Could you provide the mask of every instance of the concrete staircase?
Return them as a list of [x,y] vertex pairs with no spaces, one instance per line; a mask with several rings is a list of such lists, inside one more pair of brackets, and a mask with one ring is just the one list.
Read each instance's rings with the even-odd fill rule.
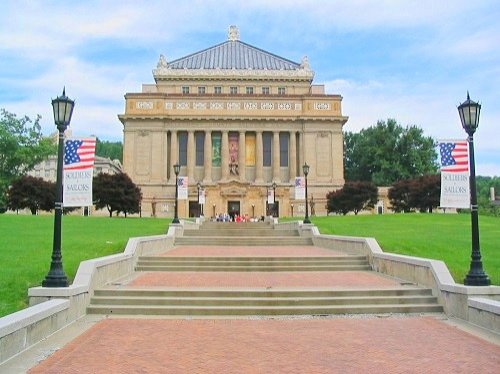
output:
[[417,313],[442,312],[442,308],[429,289],[409,287],[404,289],[391,289],[375,290],[371,289],[335,290],[328,291],[318,290],[236,290],[226,291],[218,289],[208,290],[143,290],[121,289],[96,290],[87,313],[101,314],[130,315],[176,315],[221,316],[278,315],[312,315],[398,313]]
[[182,237],[176,237],[175,241],[175,245],[190,245],[241,246],[265,246],[288,245],[312,245],[312,239],[307,237],[300,237],[298,230],[275,230],[269,224],[261,222],[254,223],[212,222],[206,222],[198,229],[194,230],[185,229]]
[[372,270],[365,256],[312,257],[165,257],[139,257],[136,267],[136,271],[232,271],[240,272],[261,271],[349,271]]
[[[314,315],[392,313],[426,313],[443,311],[430,289],[413,286],[405,286],[377,289],[334,289],[317,288],[309,289],[226,289],[222,288],[158,289],[139,289],[129,288],[125,285],[96,290],[90,302],[88,313],[99,314],[138,315],[192,316]],[[240,256],[208,257],[143,256],[139,258],[136,267],[136,272],[310,272],[370,271],[371,268],[365,256],[344,256],[323,257],[312,256],[292,257],[244,257]],[[288,246],[292,245],[312,246],[311,238],[300,237],[298,230],[274,230],[270,225],[262,223],[205,223],[195,230],[184,230],[184,236],[175,239],[175,246],[189,245],[202,246],[212,245],[227,246]]]

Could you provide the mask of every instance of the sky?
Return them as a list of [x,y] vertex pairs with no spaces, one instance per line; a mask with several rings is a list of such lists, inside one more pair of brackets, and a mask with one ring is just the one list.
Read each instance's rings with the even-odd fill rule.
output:
[[51,102],[66,86],[66,94],[76,102],[71,125],[74,136],[95,135],[102,140],[123,141],[123,128],[117,116],[124,113],[125,92],[140,92],[142,84],[154,83],[152,72],[161,53],[170,61],[226,41],[228,26],[235,25],[239,28],[241,41],[299,63],[306,54],[315,75],[313,84],[325,84],[326,93],[343,95],[342,113],[350,118],[343,130],[356,132],[376,124],[378,120],[395,119],[403,126],[415,125],[423,129],[424,135],[439,139],[466,139],[456,108],[465,99],[469,90],[471,99],[482,104],[479,127],[474,137],[477,175],[500,176],[500,4],[498,0],[416,0],[330,0],[246,0],[80,1],[45,1],[3,0],[0,16],[0,107],[19,116],[26,115],[33,119],[40,113],[43,134],[48,135],[55,131]]

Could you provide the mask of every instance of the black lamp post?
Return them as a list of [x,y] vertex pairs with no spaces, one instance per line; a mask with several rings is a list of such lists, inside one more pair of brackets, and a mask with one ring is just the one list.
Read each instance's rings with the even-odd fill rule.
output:
[[309,220],[308,201],[308,187],[307,178],[309,171],[309,164],[308,166],[306,162],[303,166],[303,171],[305,178],[305,217],[302,223],[309,224],[312,222]]
[[200,193],[201,187],[202,187],[200,182],[198,182],[197,185],[198,201],[198,205],[200,218],[203,214],[202,213],[202,205],[200,203]]
[[276,182],[274,182],[272,183],[273,193],[273,212],[272,216],[275,217],[277,213],[276,204],[276,190],[277,186]]
[[252,204],[252,218],[255,218],[255,204]]
[[64,133],[70,123],[74,105],[74,101],[68,98],[65,94],[64,88],[62,95],[52,100],[54,119],[56,125],[59,133],[58,142],[58,155],[56,185],[55,210],[54,223],[53,246],[50,269],[42,283],[42,287],[68,287],[68,281],[63,269],[61,246],[61,233],[63,202],[63,190],[62,186],[63,168],[64,146]]
[[291,206],[291,217],[293,217],[293,212],[294,204],[293,203],[289,206]]
[[470,159],[470,188],[471,210],[472,247],[471,262],[470,269],[464,280],[464,285],[477,286],[486,286],[490,285],[490,280],[483,270],[481,258],[479,236],[478,213],[477,195],[476,186],[475,167],[474,148],[473,135],[478,127],[481,105],[471,100],[467,92],[467,100],[458,106],[458,110],[462,124],[462,126],[468,135]]
[[177,163],[173,165],[174,171],[176,177],[175,188],[175,201],[174,218],[172,222],[172,223],[177,224],[181,223],[180,222],[178,218],[178,176],[180,172],[180,165],[181,164]]

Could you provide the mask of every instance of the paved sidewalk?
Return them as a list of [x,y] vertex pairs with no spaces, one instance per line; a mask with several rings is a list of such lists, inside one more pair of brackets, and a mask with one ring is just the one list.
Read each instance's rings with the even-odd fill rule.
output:
[[369,271],[316,272],[304,272],[146,272],[137,274],[130,282],[122,285],[129,287],[179,287],[184,288],[195,287],[212,288],[216,287],[229,288],[263,288],[267,289],[276,288],[336,288],[396,288],[401,286],[400,281]]
[[31,373],[273,373],[497,373],[500,366],[500,346],[487,342],[431,317],[397,317],[383,318],[360,316],[352,318],[293,319],[237,319],[183,320],[151,319],[110,319],[99,322],[86,332],[34,368]]

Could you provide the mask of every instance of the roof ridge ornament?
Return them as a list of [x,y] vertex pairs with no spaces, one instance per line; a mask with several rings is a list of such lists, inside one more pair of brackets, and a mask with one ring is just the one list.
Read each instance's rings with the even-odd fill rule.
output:
[[159,60],[157,64],[157,68],[159,69],[164,68],[168,68],[168,64],[166,59],[164,55],[162,54],[160,54]]
[[231,41],[237,41],[240,39],[240,35],[238,27],[234,25],[232,25],[229,27],[228,34],[228,40]]
[[311,70],[310,67],[309,61],[307,56],[303,56],[300,66],[302,69],[307,70]]

